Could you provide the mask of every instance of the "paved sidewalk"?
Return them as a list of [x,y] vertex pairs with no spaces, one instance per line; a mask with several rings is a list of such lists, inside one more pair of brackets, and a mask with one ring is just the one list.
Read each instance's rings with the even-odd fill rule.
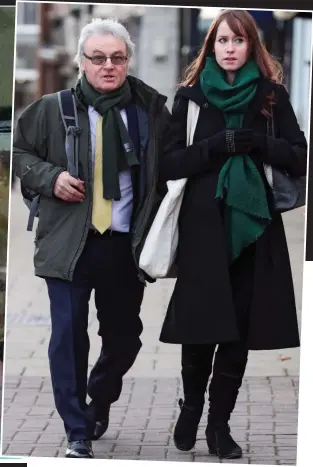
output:
[[[10,245],[10,259],[8,283],[9,292],[7,318],[8,330],[7,337],[4,396],[3,455],[64,456],[66,441],[62,424],[55,410],[51,390],[47,352],[50,332],[49,327],[49,305],[44,282],[33,275],[32,255],[33,251],[33,234],[26,231],[27,211],[17,191],[12,193]],[[186,461],[218,463],[217,457],[208,455],[204,434],[207,405],[200,425],[196,447],[188,453],[178,451],[173,444],[173,429],[179,413],[177,400],[182,395],[179,346],[162,344],[158,340],[161,325],[173,286],[173,280],[160,280],[146,288],[142,311],[144,330],[142,337],[143,347],[134,365],[126,376],[121,399],[112,407],[110,427],[102,439],[93,443],[96,458]],[[231,422],[232,434],[243,447],[244,457],[234,463],[278,465],[296,465],[298,387],[299,377],[299,349],[285,349],[277,351],[251,352],[245,378]],[[304,212],[300,209],[285,216],[285,222],[293,269],[300,323],[301,308]],[[97,324],[94,307],[90,314],[90,335],[91,339],[90,368],[97,357],[100,349],[100,339],[97,335]]]

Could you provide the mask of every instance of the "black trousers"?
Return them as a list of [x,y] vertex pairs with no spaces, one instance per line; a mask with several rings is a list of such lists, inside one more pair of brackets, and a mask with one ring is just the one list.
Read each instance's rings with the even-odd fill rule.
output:
[[[133,364],[141,347],[142,322],[139,316],[145,286],[139,281],[131,252],[130,235],[121,233],[98,235],[90,233],[83,251],[78,261],[72,282],[56,279],[46,278],[50,302],[52,331],[48,350],[53,391],[56,407],[63,421],[69,441],[88,439],[89,420],[86,414],[86,402],[87,392],[101,413],[101,407],[114,402],[119,398],[122,388],[122,377]],[[95,293],[95,302],[99,324],[99,334],[102,340],[101,354],[93,368],[87,382],[89,347],[88,323],[89,301],[93,289]]]
[[230,274],[237,325],[240,337],[238,341],[220,344],[182,345],[181,359],[182,367],[182,377],[186,405],[196,405],[203,402],[210,375],[214,371],[209,388],[209,397],[210,405],[209,414],[212,421],[217,424],[227,422],[234,408],[245,371],[248,359],[247,337],[250,307],[253,292],[255,249],[255,245],[251,244],[230,267]]

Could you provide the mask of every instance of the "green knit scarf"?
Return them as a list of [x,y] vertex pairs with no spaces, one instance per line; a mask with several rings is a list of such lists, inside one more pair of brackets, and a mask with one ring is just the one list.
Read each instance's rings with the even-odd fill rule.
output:
[[139,165],[139,163],[134,146],[129,134],[120,114],[120,109],[128,105],[132,99],[131,89],[127,78],[121,87],[111,92],[101,93],[94,89],[87,79],[84,72],[82,76],[78,81],[76,87],[77,96],[87,105],[93,106],[96,111],[103,117],[102,129],[103,149],[103,197],[107,199],[112,199],[119,200],[121,197],[118,174],[123,168]]
[[[231,264],[248,245],[254,242],[260,237],[271,220],[264,183],[258,170],[251,158],[247,155],[237,154],[227,160],[220,172],[217,185],[216,198],[224,199],[225,207],[225,226],[227,234],[229,260]],[[242,68],[237,71],[232,85],[227,83],[225,72],[217,63],[214,57],[207,57],[205,67],[201,73],[200,80],[202,90],[209,102],[213,104],[223,111],[227,128],[239,128],[243,126],[244,115],[256,91],[260,72],[254,60],[249,60]]]

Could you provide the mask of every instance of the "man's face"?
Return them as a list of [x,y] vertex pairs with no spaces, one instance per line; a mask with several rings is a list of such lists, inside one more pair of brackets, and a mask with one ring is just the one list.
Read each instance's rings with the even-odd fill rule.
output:
[[[104,35],[93,35],[85,42],[84,53],[85,55],[82,62],[82,71],[84,71],[89,82],[97,91],[103,93],[112,91],[121,87],[126,79],[128,69],[127,50],[126,43],[122,40],[110,34]],[[105,60],[104,62],[104,57],[112,57]]]

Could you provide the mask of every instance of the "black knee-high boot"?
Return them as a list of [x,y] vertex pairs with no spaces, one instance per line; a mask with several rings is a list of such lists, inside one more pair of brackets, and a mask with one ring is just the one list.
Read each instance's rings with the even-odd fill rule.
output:
[[210,406],[207,425],[205,433],[210,454],[216,454],[221,458],[226,458],[230,459],[234,458],[238,458],[242,456],[242,451],[240,447],[233,439],[230,433],[230,428],[228,423],[236,402],[240,386],[241,386],[241,378],[220,375],[212,381],[209,388],[209,396]]
[[203,412],[204,400],[209,377],[212,369],[212,362],[215,346],[205,345],[182,345],[182,376],[184,395],[184,401],[180,398],[179,403],[181,410],[174,432],[174,442],[176,447],[183,451],[188,451],[194,447],[199,423]]
[[[229,421],[237,400],[238,395],[241,385],[247,361],[247,352],[243,351],[237,360],[230,361],[225,363],[218,353],[215,360],[213,376],[209,388],[209,405],[208,421],[205,434],[210,454],[216,454],[221,458],[231,459],[242,457],[242,450],[238,444],[234,441],[230,433]],[[233,371],[225,371],[227,368]]]

